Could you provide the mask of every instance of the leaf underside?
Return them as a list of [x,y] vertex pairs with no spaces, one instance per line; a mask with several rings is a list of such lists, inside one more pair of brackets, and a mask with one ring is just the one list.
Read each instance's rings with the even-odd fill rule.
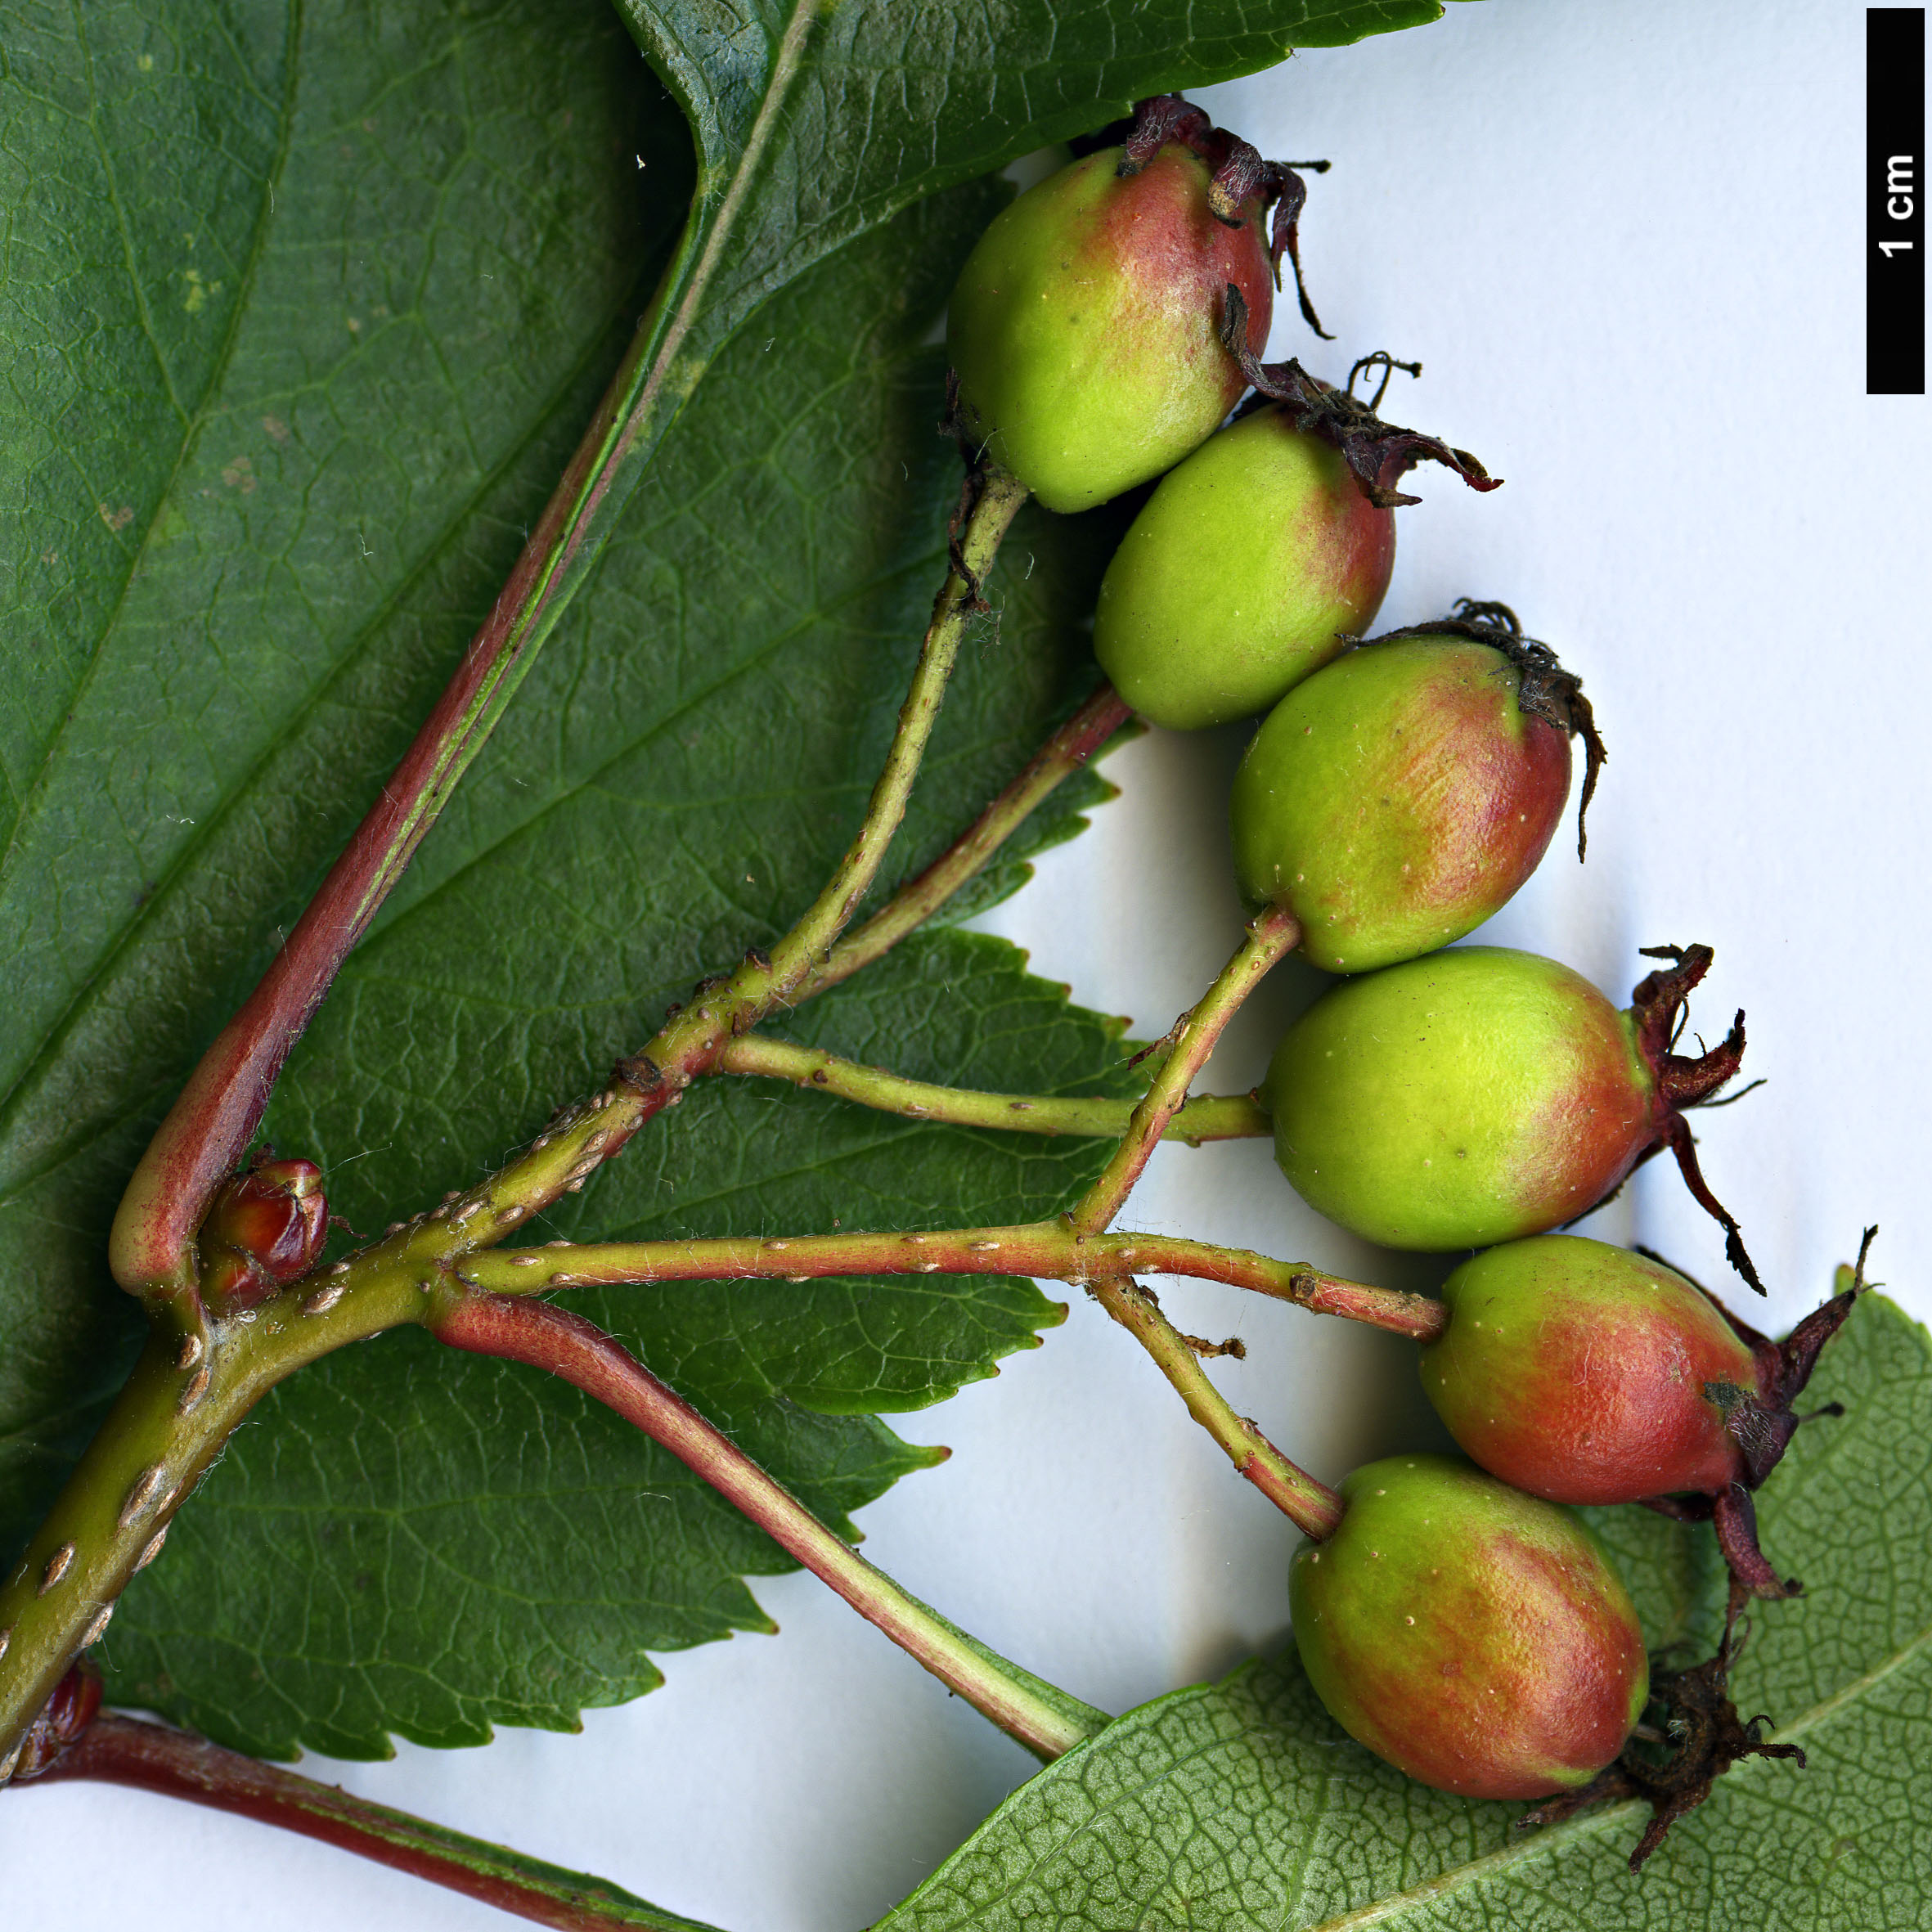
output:
[[[1766,1549],[1809,1586],[1796,1602],[1759,1605],[1732,1687],[1741,1714],[1766,1710],[1809,1757],[1808,1768],[1757,1759],[1737,1766],[1633,1877],[1624,1862],[1648,1812],[1625,1804],[1525,1835],[1511,1830],[1521,1806],[1468,1802],[1415,1785],[1350,1740],[1323,1709],[1292,1656],[1144,1705],[1025,1785],[882,1926],[879,1932],[1081,1931],[1128,1925],[1143,1932],[1341,1932],[1358,1925],[1461,1932],[1623,1932],[1757,1925],[1795,1932],[1921,1924],[1932,1885],[1932,1826],[1918,1791],[1932,1747],[1932,1337],[1881,1296],[1871,1296],[1826,1354],[1814,1386],[1849,1413],[1805,1427],[1759,1500]],[[1710,1655],[1721,1623],[1725,1582],[1710,1530],[1629,1510],[1586,1512],[1612,1545],[1653,1644],[1687,1640],[1696,1657]]]

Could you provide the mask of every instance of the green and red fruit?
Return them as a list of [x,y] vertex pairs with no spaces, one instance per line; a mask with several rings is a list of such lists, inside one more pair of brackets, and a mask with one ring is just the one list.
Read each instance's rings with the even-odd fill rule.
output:
[[1764,1392],[1758,1355],[1707,1295],[1669,1267],[1629,1250],[1577,1236],[1543,1235],[1487,1250],[1456,1269],[1440,1292],[1449,1315],[1444,1333],[1422,1350],[1423,1386],[1458,1445],[1485,1469],[1529,1493],[1570,1504],[1619,1503],[1677,1491],[1716,1493],[1746,1475],[1745,1452],[1729,1418]]
[[1260,713],[1371,623],[1391,581],[1395,538],[1393,512],[1369,501],[1338,451],[1299,424],[1291,411],[1271,403],[1219,432],[1166,476],[1132,524],[1103,577],[1095,613],[1094,648],[1102,667],[1135,712],[1159,726],[1189,730]]
[[1724,1042],[1694,1061],[1670,1050],[1685,1000],[1711,963],[1709,948],[1661,949],[1675,964],[1645,978],[1624,1013],[1570,968],[1534,955],[1488,946],[1453,949],[1346,982],[1315,1002],[1282,1040],[1260,1093],[1274,1121],[1277,1163],[1311,1206],[1355,1233],[1391,1247],[1440,1251],[1480,1247],[1543,1232],[1594,1207],[1651,1151],[1669,1145],[1698,1202],[1726,1227],[1732,1264],[1759,1286],[1733,1220],[1705,1187],[1682,1111],[1713,1095],[1737,1071],[1745,1045],[1741,1013]]
[[1586,1785],[1620,1755],[1647,1700],[1648,1662],[1635,1611],[1601,1543],[1560,1507],[1524,1494],[1452,1458],[1416,1455],[1389,1458],[1358,1469],[1341,1485],[1345,1512],[1332,1535],[1297,1550],[1290,1574],[1292,1624],[1301,1660],[1322,1701],[1352,1737],[1413,1777],[1437,1788],[1477,1799],[1531,1799]]
[[1449,1315],[1445,1331],[1421,1355],[1424,1387],[1459,1446],[1485,1469],[1529,1493],[1566,1503],[1647,1503],[1675,1516],[1715,1519],[1720,1543],[1738,1580],[1755,1595],[1793,1595],[1799,1586],[1777,1579],[1758,1550],[1750,1493],[1766,1480],[1804,1418],[1793,1410],[1821,1351],[1863,1291],[1863,1255],[1847,1287],[1775,1344],[1732,1315],[1698,1286],[1655,1258],[1582,1238],[1552,1234],[1493,1248],[1458,1267],[1441,1291]]
[[308,1271],[325,1243],[330,1219],[321,1170],[313,1162],[300,1158],[277,1159],[265,1148],[247,1170],[231,1178],[219,1190],[198,1237],[202,1263],[201,1292],[211,1304],[225,1310],[255,1305]]
[[[1126,146],[1092,153],[1022,194],[991,223],[964,267],[948,310],[948,344],[964,429],[1052,510],[1081,510],[1161,474],[1197,447],[1222,420],[1247,386],[1239,362],[1221,339],[1229,288],[1240,291],[1249,349],[1257,351],[1267,339],[1278,263],[1303,195],[1298,177],[1260,158],[1174,96],[1142,103]],[[1283,205],[1273,244],[1263,225],[1268,206]]]
[[1235,777],[1229,810],[1238,883],[1248,905],[1282,905],[1301,923],[1304,955],[1330,971],[1358,973],[1413,959],[1462,937],[1502,908],[1536,868],[1559,822],[1570,791],[1572,734],[1582,734],[1588,753],[1583,802],[1585,811],[1604,753],[1579,684],[1543,645],[1525,637],[1507,607],[1463,602],[1456,617],[1357,646],[1289,693],[1260,726]]

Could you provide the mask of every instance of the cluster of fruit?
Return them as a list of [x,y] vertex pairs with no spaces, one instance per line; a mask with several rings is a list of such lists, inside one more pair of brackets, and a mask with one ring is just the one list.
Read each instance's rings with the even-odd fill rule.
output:
[[[1290,1029],[1263,1086],[1282,1170],[1311,1206],[1365,1238],[1405,1249],[1480,1251],[1448,1281],[1445,1327],[1422,1353],[1425,1386],[1469,1462],[1421,1454],[1377,1462],[1347,1479],[1338,1528],[1301,1548],[1291,1582],[1294,1631],[1310,1676],[1332,1713],[1360,1741],[1419,1780],[1473,1797],[1528,1798],[1601,1788],[1606,1766],[1631,1789],[1629,1747],[1654,1688],[1634,1610],[1602,1544],[1560,1504],[1635,1503],[1714,1523],[1733,1578],[1732,1601],[1793,1594],[1758,1552],[1751,1501],[1798,1424],[1791,1404],[1858,1287],[1774,1346],[1655,1258],[1550,1230],[1590,1211],[1650,1154],[1669,1147],[1747,1282],[1759,1287],[1736,1226],[1699,1175],[1684,1116],[1737,1072],[1743,1027],[1695,1060],[1673,1050],[1710,950],[1667,948],[1624,1013],[1557,962],[1493,947],[1440,951],[1501,908],[1541,860],[1569,798],[1574,737],[1585,745],[1584,810],[1605,754],[1579,681],[1500,604],[1462,604],[1453,617],[1362,642],[1391,577],[1399,479],[1426,457],[1486,489],[1495,482],[1465,452],[1382,422],[1353,385],[1391,358],[1366,357],[1341,389],[1258,358],[1303,197],[1301,182],[1172,96],[1141,105],[1121,145],[1097,150],[1028,191],[995,221],[964,269],[948,336],[968,438],[1054,510],[1079,510],[1157,479],[1106,572],[1094,622],[1098,658],[1126,702],[1152,724],[1188,730],[1265,713],[1233,787],[1233,859],[1247,901],[1292,914],[1306,958],[1345,977]],[[1731,1756],[1759,1746],[1755,1730],[1735,1727]]]
[[[1686,1118],[1738,1072],[1743,1025],[1695,1059],[1674,1050],[1710,949],[1666,947],[1624,1012],[1558,962],[1491,946],[1443,950],[1502,908],[1541,861],[1567,805],[1575,739],[1585,748],[1577,842],[1605,753],[1579,681],[1501,604],[1464,601],[1452,616],[1363,641],[1391,579],[1400,481],[1419,461],[1441,463],[1479,491],[1497,484],[1473,456],[1377,415],[1395,362],[1366,357],[1341,389],[1260,357],[1283,256],[1294,262],[1303,184],[1174,96],[1143,103],[1124,134],[1021,195],[991,226],[964,267],[948,316],[956,426],[973,457],[1065,512],[1154,483],[1107,570],[1095,613],[1096,654],[1123,700],[1153,725],[1189,730],[1264,714],[1233,786],[1232,846],[1242,893],[1341,980],[1287,1033],[1261,1090],[1283,1172],[1314,1208],[1373,1242],[1422,1251],[1479,1251],[1450,1276],[1420,1364],[1427,1394],[1467,1458],[1396,1456],[1354,1472],[1292,1566],[1292,1626],[1310,1679],[1348,1732],[1413,1777],[1472,1798],[1547,1799],[1546,1817],[1610,1790],[1652,1795],[1659,1813],[1633,1863],[1728,1763],[1751,1750],[1795,1755],[1737,1722],[1724,1688],[1742,1603],[1795,1593],[1759,1551],[1752,1500],[1803,1419],[1792,1406],[1863,1278],[1774,1345],[1654,1256],[1551,1231],[1600,1204],[1651,1154],[1669,1148],[1747,1283],[1759,1287],[1736,1224],[1703,1183]],[[1615,1503],[1712,1523],[1733,1582],[1720,1653],[1694,1671],[1652,1672],[1632,1602],[1602,1543],[1562,1505]],[[226,1310],[254,1306],[313,1263],[330,1224],[317,1169],[263,1153],[219,1196],[200,1235],[208,1293]],[[1632,1747],[1649,1703],[1700,1715],[1696,1762],[1650,1759]]]

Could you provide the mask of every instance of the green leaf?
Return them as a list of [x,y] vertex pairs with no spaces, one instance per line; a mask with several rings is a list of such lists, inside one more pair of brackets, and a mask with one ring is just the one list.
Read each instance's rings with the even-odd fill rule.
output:
[[[155,1709],[239,1750],[285,1758],[303,1746],[346,1758],[389,1755],[389,1732],[438,1746],[483,1743],[496,1721],[570,1730],[583,1705],[622,1701],[656,1687],[663,1677],[646,1654],[773,1627],[739,1579],[796,1566],[681,1464],[600,1406],[550,1377],[450,1353],[414,1331],[390,1334],[319,1364],[271,1396],[176,1523],[165,1555],[134,1584],[101,1651],[113,1701]],[[848,1536],[847,1513],[933,1456],[901,1443],[876,1422],[819,1418],[785,1403],[708,1400],[712,1418]]]
[[[532,1133],[549,1107],[639,1040],[673,991],[783,926],[856,818],[937,576],[950,459],[935,438],[938,353],[919,349],[963,249],[1004,190],[973,187],[875,227],[932,189],[1108,115],[1136,92],[1246,71],[1283,50],[1435,16],[1434,5],[1326,7],[1244,0],[1031,9],[667,10],[646,38],[699,112],[700,147],[599,7],[530,0],[472,10],[350,0],[305,9],[111,0],[83,9],[16,8],[0,65],[0,166],[11,224],[0,276],[0,523],[15,613],[0,694],[0,948],[10,995],[0,1060],[0,1546],[18,1546],[128,1366],[136,1317],[102,1267],[103,1234],[126,1174],[194,1059],[264,964],[456,663],[658,285],[637,366],[659,399],[573,563],[586,588],[516,711],[380,922],[294,1072],[275,1125],[330,1159],[353,1215],[379,1225]],[[1103,519],[1023,523],[906,835],[906,862],[929,854],[1081,692],[1081,628],[1111,528]],[[1009,1283],[976,1283],[952,1306],[853,1287],[840,1321],[872,1349],[766,1338],[720,1384],[835,1414],[932,1399],[1030,1337],[1051,1305]],[[497,1705],[487,1684],[443,1685],[423,1657],[373,1660],[347,1643],[298,1696],[367,1750],[393,1696],[420,1735],[473,1735]],[[299,1580],[224,1624],[210,1609],[245,1566],[245,1540],[209,1549],[192,1640],[271,1647],[311,1606]],[[640,1679],[627,1636],[500,1703],[550,1723]],[[870,1423],[811,1435],[793,1475],[875,1494],[900,1452]],[[986,1165],[938,1201],[1057,1202],[1079,1167],[1065,1148]],[[889,1139],[824,1158],[824,1172],[910,1201]],[[218,1475],[266,1522],[282,1467],[251,1436]],[[155,1642],[131,1671],[220,1731],[218,1708]],[[1068,834],[1102,787],[1085,780],[1040,817],[1033,846]],[[291,1497],[348,1494],[339,1467],[288,1464]],[[222,1734],[288,1740],[297,1720],[251,1704]],[[422,1686],[417,1702],[357,1676],[378,1662]],[[1105,1031],[1083,1022],[1088,1082],[1112,1063]],[[975,903],[1018,882],[1024,844],[985,881]],[[407,1385],[407,1341],[367,1351]],[[789,283],[759,330],[732,332]],[[426,1459],[458,1468],[456,1438]]]
[[[693,294],[694,336],[723,341],[771,291],[910,202],[999,167],[1030,149],[1101,126],[1147,95],[1238,77],[1284,59],[1296,45],[1332,46],[1440,18],[1440,0],[1148,0],[1125,7],[1116,0],[860,0],[829,9],[819,0],[617,0],[640,45],[687,112],[700,160],[694,237],[674,299]],[[675,353],[701,357],[708,351],[697,340]]]
[[[787,355],[742,340],[681,424],[470,794],[348,967],[284,1078],[267,1131],[325,1162],[337,1207],[364,1228],[462,1180],[644,1038],[696,970],[773,932],[829,866],[861,808],[943,560],[949,453],[929,425],[941,371],[918,339],[992,196],[975,188],[925,205],[787,293],[768,316]],[[121,1607],[106,1653],[113,1693],[255,1752],[380,1753],[390,1731],[438,1745],[479,1741],[493,1720],[568,1726],[582,1705],[633,1697],[660,1680],[645,1655],[765,1625],[738,1578],[791,1565],[694,1480],[559,1382],[394,1336],[308,1372],[267,1400]],[[941,1399],[1059,1316],[1030,1282],[735,1283],[605,1292],[582,1303],[815,1506],[840,1517],[924,1462],[868,1416]],[[537,1237],[1031,1218],[1065,1206],[1105,1155],[1101,1144],[927,1129],[767,1082],[700,1089]],[[1116,1075],[1116,1031],[1025,974],[1004,941],[942,932],[798,1012],[801,1036],[974,1084],[1090,1091]],[[946,712],[941,754],[908,829],[914,865],[1028,748],[1084,676],[1081,636],[1058,610],[1067,537],[1045,524],[1028,540],[1048,563],[1027,599],[1007,592]],[[721,613],[690,600],[686,586],[721,569],[740,594]]]
[[529,5],[465,16],[445,8],[115,4],[13,11],[0,74],[0,163],[11,222],[0,331],[0,519],[12,610],[0,707],[7,841],[0,862],[0,951],[9,989],[0,1078],[0,1545],[16,1546],[126,1368],[137,1314],[106,1274],[105,1232],[132,1164],[197,1055],[259,971],[434,699],[591,411],[680,216],[690,153],[675,111],[597,7]]
[[[1806,1427],[1759,1499],[1761,1529],[1773,1561],[1808,1580],[1803,1599],[1758,1606],[1733,1687],[1741,1713],[1768,1710],[1810,1765],[1753,1759],[1736,1767],[1633,1878],[1624,1862],[1648,1811],[1625,1803],[1539,1831],[1512,1832],[1517,1807],[1470,1803],[1414,1785],[1349,1740],[1323,1710],[1295,1661],[1245,1666],[1218,1684],[1179,1692],[1130,1714],[1025,1785],[880,1927],[898,1932],[1130,1926],[1139,1932],[1341,1932],[1357,1927],[1458,1929],[1458,1932],[1627,1932],[1628,1927],[1847,1927],[1914,1923],[1932,1880],[1932,1830],[1915,1792],[1932,1746],[1932,1337],[1881,1296],[1871,1296],[1826,1354],[1813,1388],[1849,1413]],[[1721,1620],[1723,1584],[1709,1532],[1629,1511],[1592,1512],[1613,1534],[1654,1642],[1688,1635],[1707,1656]]]
[[[0,181],[11,215],[0,277],[0,551],[13,611],[0,688],[0,952],[10,993],[0,1062],[0,1546],[12,1547],[45,1503],[131,1359],[136,1317],[106,1278],[102,1236],[128,1172],[197,1055],[255,977],[402,750],[491,602],[672,255],[696,177],[683,121],[594,0],[514,0],[481,11],[350,0],[308,7],[106,0],[86,8],[16,7],[0,61]],[[1076,9],[1061,52],[1012,38],[1017,17],[963,7],[923,16],[919,84],[947,96],[944,157],[928,118],[855,83],[833,117],[865,186],[771,257],[762,240],[727,250],[737,306],[702,330],[707,361],[752,299],[914,195],[1105,115],[1135,88],[1215,79],[1273,59],[1287,39],[1397,25],[1434,10],[1166,2],[1157,7]],[[735,201],[727,182],[770,56],[769,20],[698,7],[662,16],[660,59],[705,57],[737,92],[708,114],[703,225],[753,209],[765,237],[784,182],[833,160],[832,122],[786,121]],[[743,517],[711,490],[672,566],[687,573],[598,643],[597,668],[548,685],[524,708],[575,701],[547,730],[563,749],[595,729],[600,678],[623,676],[623,646],[667,606],[728,622],[739,605]],[[467,825],[433,839],[413,884],[447,878],[514,824],[515,756],[461,796]],[[880,3],[829,16],[801,96],[831,113],[830,53],[876,47],[903,17]],[[753,935],[714,888],[665,941],[699,971]],[[909,483],[936,474],[925,393],[899,397]],[[793,733],[816,726],[854,774],[877,735],[849,741],[798,692]],[[1035,601],[1078,602],[1045,556]],[[910,492],[897,526],[929,532],[931,500]],[[996,86],[982,41],[1009,46]],[[771,914],[764,876],[744,905]],[[689,395],[699,363],[665,391]]]

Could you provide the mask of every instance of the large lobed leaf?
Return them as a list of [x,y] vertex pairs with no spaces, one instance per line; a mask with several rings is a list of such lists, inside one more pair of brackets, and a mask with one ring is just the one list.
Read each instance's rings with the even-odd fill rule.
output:
[[[643,1037],[696,971],[774,926],[830,863],[860,806],[943,559],[946,452],[930,426],[938,366],[917,340],[988,199],[973,190],[913,214],[782,299],[767,321],[789,353],[742,342],[686,416],[446,835],[356,955],[286,1074],[267,1130],[324,1161],[340,1209],[362,1227],[459,1182]],[[113,1693],[258,1753],[379,1753],[389,1731],[442,1745],[480,1741],[495,1720],[568,1726],[582,1705],[633,1696],[661,1680],[646,1655],[766,1624],[739,1579],[790,1563],[679,1466],[555,1381],[393,1335],[308,1371],[264,1403],[125,1602],[104,1652]],[[1059,1316],[1030,1282],[687,1286],[586,1296],[597,1316],[834,1521],[923,1462],[869,1416],[939,1399]],[[933,1130],[762,1082],[699,1090],[531,1238],[947,1222],[1054,1211],[1099,1164],[1097,1144]],[[795,1016],[804,1037],[992,1085],[1089,1090],[1112,1073],[1115,1031],[1029,976],[1003,942],[941,932]],[[909,832],[921,848],[1036,734],[1079,672],[1080,647],[1036,569],[1037,596],[1007,599],[949,707],[944,756]],[[717,613],[685,589],[710,575],[738,592]],[[905,472],[917,462],[922,514],[906,528]]]
[[[1932,1337],[1882,1297],[1871,1296],[1827,1354],[1814,1387],[1849,1413],[1805,1428],[1759,1500],[1767,1549],[1810,1585],[1798,1602],[1759,1606],[1733,1687],[1742,1712],[1768,1711],[1808,1755],[1809,1768],[1757,1759],[1737,1766],[1634,1877],[1624,1863],[1647,1811],[1627,1803],[1525,1835],[1512,1831],[1519,1807],[1470,1803],[1414,1785],[1351,1741],[1321,1707],[1295,1661],[1246,1666],[1219,1684],[1177,1692],[1131,1713],[1023,1786],[879,1929],[907,1932],[1134,1926],[1139,1932],[1335,1932],[1372,1925],[1415,1932],[1619,1932],[1759,1925],[1797,1932],[1921,1924],[1932,1884],[1932,1829],[1918,1793],[1932,1740]],[[1627,1511],[1590,1512],[1614,1542],[1653,1642],[1687,1639],[1707,1656],[1720,1620],[1724,1582],[1710,1533]]]
[[[835,9],[772,88],[777,15],[708,5],[652,11],[651,48],[694,106],[701,152],[697,236],[747,218],[715,289],[672,243],[694,182],[690,134],[591,0],[199,6],[15,8],[0,67],[0,165],[12,223],[0,280],[0,514],[12,607],[0,694],[0,944],[10,994],[0,1080],[0,1546],[18,1546],[119,1380],[136,1330],[101,1260],[113,1202],[148,1132],[371,798],[486,609],[664,263],[690,301],[679,402],[753,305],[822,264],[730,348],[668,443],[640,439],[654,464],[528,691],[355,961],[277,1100],[273,1131],[323,1156],[352,1220],[375,1224],[471,1176],[640,1038],[676,990],[783,926],[856,818],[937,573],[950,459],[932,433],[939,362],[918,346],[996,189],[964,188],[868,243],[865,231],[932,189],[1108,115],[1134,92],[1243,71],[1283,50],[1435,16],[1433,3],[1007,7]],[[532,1462],[484,1453],[477,1416],[537,1402],[559,1471],[590,1457],[591,1422],[550,1391],[392,1338],[303,1379],[238,1444],[116,1621],[115,1689],[260,1749],[380,1750],[384,1727],[454,1741],[501,1714],[548,1723],[650,1681],[640,1653],[756,1620],[735,1575],[773,1560],[711,1522],[664,1539],[647,1588],[597,1514],[633,1476],[586,1501],[568,1561]],[[1031,1337],[1052,1307],[1022,1283],[977,1281],[954,1291],[833,1285],[810,1315],[760,1289],[720,1296],[721,1341],[689,1296],[606,1310],[833,1512],[856,1506],[908,1463],[868,1412],[936,1399]],[[585,1233],[690,1224],[705,1175],[707,1227],[767,1225],[771,1215],[972,1218],[1049,1209],[1085,1171],[1078,1147],[1006,1146],[836,1118],[815,1099],[743,1093],[694,1102],[568,1222]],[[969,655],[904,848],[924,857],[1079,693],[1081,634],[1108,528],[1033,519],[1012,538],[997,623]],[[855,985],[809,1022],[833,1043],[969,1083],[1091,1087],[1113,1064],[1112,1036],[986,943],[938,940],[874,993]],[[434,1601],[443,1585],[508,1598],[540,1571],[542,1605],[452,1657]],[[1044,814],[1035,843],[1074,830],[1092,780]],[[593,1609],[618,1588],[660,1606],[619,1628]],[[893,1049],[955,1013],[944,1059]],[[339,1512],[346,1559],[324,1549],[323,1519]],[[980,896],[1018,883],[1017,851]]]

